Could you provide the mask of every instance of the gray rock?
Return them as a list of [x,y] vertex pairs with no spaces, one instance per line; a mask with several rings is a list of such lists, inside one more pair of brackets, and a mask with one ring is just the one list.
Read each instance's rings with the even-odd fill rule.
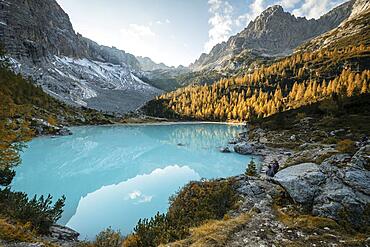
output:
[[41,243],[35,243],[19,242],[1,242],[1,239],[0,241],[0,246],[3,247],[45,247],[45,244]]
[[229,147],[222,147],[221,149],[220,147],[220,152],[225,153],[231,153],[231,151]]
[[80,234],[72,229],[65,226],[58,225],[54,225],[50,227],[50,233],[51,237],[58,240],[69,241],[78,241],[78,238]]
[[260,143],[264,144],[268,143],[268,139],[265,137],[260,137],[259,140]]
[[63,136],[72,135],[72,132],[68,129],[62,126],[58,126],[52,125],[46,121],[42,119],[34,118],[32,118],[32,123],[31,121],[32,128],[36,130],[36,133],[38,136],[42,135],[46,135]]
[[352,158],[347,154],[337,154],[327,159],[320,165],[312,163],[306,163],[292,166],[282,170],[276,174],[274,180],[280,184],[289,194],[294,201],[300,204],[315,215],[323,216],[331,218],[337,221],[346,221],[356,228],[362,228],[370,218],[366,211],[370,203],[370,171],[363,168],[363,159],[366,155],[366,150],[370,147],[364,147]]
[[66,136],[74,134],[72,132],[72,131],[66,128],[59,128],[61,129],[57,130],[56,135],[62,136]]
[[229,141],[228,144],[236,144],[240,141],[237,139],[233,139]]
[[234,151],[240,154],[246,155],[253,154],[255,152],[255,148],[252,144],[245,142],[240,142],[242,143],[237,143],[234,147]]
[[338,133],[342,133],[346,131],[344,129],[340,129],[338,130],[334,130],[330,132],[331,137],[332,136],[336,136]]
[[320,186],[325,180],[325,176],[320,170],[318,165],[313,163],[304,163],[299,165],[289,167],[280,171],[275,175],[274,179],[278,182],[284,187],[295,202],[302,204],[306,204],[312,202],[315,196],[318,192]]
[[263,179],[245,176],[243,175],[236,178],[236,185],[238,193],[243,196],[244,200],[243,204],[240,209],[245,212],[252,210],[259,212],[268,213],[272,213],[273,197],[281,194],[280,186],[271,182],[270,180]]

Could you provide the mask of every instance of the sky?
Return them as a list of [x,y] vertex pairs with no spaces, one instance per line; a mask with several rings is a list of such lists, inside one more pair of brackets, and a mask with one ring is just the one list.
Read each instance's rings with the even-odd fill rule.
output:
[[252,20],[268,7],[275,4],[282,5],[285,10],[290,12],[297,16],[304,16],[308,18],[318,18],[334,7],[347,0],[56,0],[69,16],[76,32],[103,45],[115,47],[135,55],[149,57],[157,63],[162,62],[169,66],[188,65],[193,62],[203,53],[208,53],[214,45],[226,40],[231,36],[243,30],[248,24]]

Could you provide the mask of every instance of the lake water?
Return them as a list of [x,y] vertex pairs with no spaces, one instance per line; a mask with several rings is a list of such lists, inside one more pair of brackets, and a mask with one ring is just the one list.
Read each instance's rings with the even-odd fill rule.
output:
[[65,224],[81,233],[81,239],[93,239],[98,232],[110,226],[114,229],[120,230],[122,234],[129,234],[140,218],[151,217],[158,212],[165,212],[168,207],[168,198],[191,180],[195,180],[225,177],[239,174],[245,171],[246,165],[252,157],[231,153],[219,153],[219,147],[227,145],[228,141],[242,131],[242,127],[237,125],[209,124],[196,124],[127,125],[112,126],[74,127],[72,136],[54,138],[44,137],[37,138],[30,142],[28,147],[22,155],[23,162],[16,170],[17,174],[13,183],[13,190],[26,192],[29,196],[50,194],[57,198],[65,194],[67,198],[63,216],[58,223]]

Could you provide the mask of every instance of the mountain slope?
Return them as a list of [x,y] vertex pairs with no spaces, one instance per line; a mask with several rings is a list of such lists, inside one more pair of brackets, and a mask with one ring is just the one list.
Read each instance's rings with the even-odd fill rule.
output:
[[30,77],[49,94],[65,102],[75,105],[80,105],[104,111],[125,112],[136,109],[150,99],[162,91],[144,82],[140,78],[142,74],[140,64],[134,56],[117,49],[100,45],[75,33],[68,16],[62,9],[55,0],[0,0],[0,38],[5,47],[6,52],[10,56],[14,70],[26,77]]
[[208,70],[214,70],[234,69],[241,66],[232,59],[239,56],[252,56],[252,59],[261,56],[269,57],[270,56],[282,56],[290,54],[298,46],[304,42],[336,27],[344,20],[349,17],[354,1],[349,1],[327,13],[317,20],[313,19],[307,20],[306,18],[296,17],[284,11],[282,7],[277,5],[268,8],[242,31],[225,42],[218,44],[211,50],[209,54],[203,54],[190,67],[193,71]]
[[181,87],[181,85],[176,77],[186,74],[191,71],[187,67],[181,66],[176,67],[172,66],[168,66],[163,63],[156,63],[148,57],[143,57],[139,56],[135,58],[139,61],[141,69],[145,72],[143,74],[147,80],[148,84],[152,85],[157,88],[161,89],[165,91],[171,91]]

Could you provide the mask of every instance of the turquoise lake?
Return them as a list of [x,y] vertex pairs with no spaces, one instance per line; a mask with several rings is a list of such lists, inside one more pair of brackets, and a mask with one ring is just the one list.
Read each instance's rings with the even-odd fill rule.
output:
[[51,194],[55,199],[63,195],[67,198],[63,216],[59,222],[72,228],[81,233],[80,239],[93,239],[98,232],[110,226],[114,229],[120,230],[123,235],[130,233],[140,218],[151,217],[158,212],[165,212],[168,207],[168,198],[190,181],[195,180],[226,177],[243,173],[252,157],[231,153],[220,153],[219,148],[227,145],[228,141],[242,132],[242,126],[235,125],[198,123],[192,124],[127,125],[76,127],[71,128],[73,135],[64,137],[39,137],[30,142],[22,155],[22,163],[16,170],[17,174],[13,183],[13,190],[26,192],[30,196]]

